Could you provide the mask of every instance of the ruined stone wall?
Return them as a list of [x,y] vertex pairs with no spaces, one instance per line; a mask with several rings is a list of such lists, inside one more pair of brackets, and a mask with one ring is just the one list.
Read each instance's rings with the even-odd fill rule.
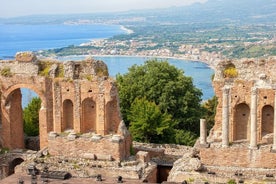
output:
[[[268,125],[264,125],[265,121],[271,121],[274,115],[266,111],[272,111],[268,108],[270,107],[274,110],[274,96],[275,92],[276,76],[273,72],[276,69],[275,60],[273,58],[266,60],[250,60],[228,61],[222,62],[217,66],[215,76],[213,83],[215,94],[218,99],[218,103],[215,120],[215,124],[211,132],[211,136],[209,136],[209,141],[220,142],[222,133],[223,109],[223,87],[229,87],[229,141],[232,142],[236,140],[240,137],[245,137],[245,132],[239,132],[238,129],[246,129],[246,140],[249,141],[250,133],[250,111],[252,104],[251,100],[253,87],[257,89],[257,139],[258,143],[264,142],[263,138],[266,133],[262,131],[264,126],[272,127]],[[224,72],[228,65],[233,65],[238,75],[230,77],[225,75]],[[238,127],[240,122],[245,121],[246,117],[248,122],[248,126]],[[238,112],[247,112],[245,108],[249,108],[248,114],[246,113],[242,113],[238,116]],[[264,108],[268,110],[263,111]],[[266,118],[265,116],[271,116]],[[268,133],[272,133],[270,130]]]
[[79,157],[96,160],[105,160],[110,161],[115,160],[119,161],[124,159],[128,157],[124,151],[125,149],[125,145],[124,138],[118,135],[113,135],[103,137],[99,135],[84,135],[80,137],[70,134],[66,136],[62,135],[60,136],[51,134],[53,135],[49,135],[49,140],[48,142],[50,155],[55,156],[62,156],[71,158],[75,158]]
[[[55,154],[65,150],[70,154],[70,148],[73,149],[72,154],[78,155],[74,150],[78,150],[83,153],[87,150],[94,153],[98,152],[102,155],[110,155],[117,160],[121,160],[130,154],[131,140],[130,136],[122,122],[119,105],[118,92],[113,79],[109,78],[107,66],[104,62],[89,58],[83,61],[68,61],[64,62],[54,61],[50,59],[38,59],[32,52],[17,53],[14,61],[7,61],[1,60],[0,69],[1,118],[0,135],[1,145],[10,149],[21,148],[25,148],[23,134],[23,123],[20,88],[27,88],[33,90],[42,99],[41,108],[39,112],[39,126],[40,148],[48,147]],[[79,135],[87,133],[98,135],[105,138],[90,142],[83,139],[77,139],[73,141],[66,142],[67,139],[56,138],[48,142],[48,135],[50,132],[59,134],[68,132],[75,133]],[[111,135],[118,135],[117,138],[118,143],[114,143]],[[107,138],[109,134],[111,138]]]
[[206,148],[206,145],[200,148],[200,154],[201,162],[208,166],[227,166],[253,168],[276,168],[276,155],[272,150],[275,109],[276,76],[274,72],[276,68],[275,58],[271,58],[266,60],[253,60],[247,59],[236,61],[222,61],[216,68],[213,83],[215,93],[218,99],[218,104],[215,119],[215,124],[209,135],[207,141],[210,147]]
[[275,153],[270,152],[270,148],[269,146],[265,146],[257,150],[249,149],[246,147],[239,146],[241,147],[234,146],[236,147],[223,148],[217,149],[219,148],[204,148],[200,150],[200,156],[201,162],[205,164],[205,165],[230,167],[228,166],[234,167],[255,168],[276,168],[276,158]]

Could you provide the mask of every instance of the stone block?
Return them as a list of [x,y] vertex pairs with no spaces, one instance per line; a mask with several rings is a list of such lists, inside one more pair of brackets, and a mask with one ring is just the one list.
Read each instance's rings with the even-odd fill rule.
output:
[[112,142],[118,143],[122,141],[122,139],[120,135],[113,135],[112,138]]
[[91,153],[85,153],[81,156],[86,159],[88,159],[95,160],[96,158],[95,154]]
[[35,55],[31,52],[20,52],[16,53],[16,58],[15,56],[16,61],[23,62],[35,62],[37,59]]
[[53,140],[59,135],[55,132],[50,132],[48,135],[48,139]]
[[150,161],[150,157],[148,152],[142,151],[138,151],[136,154],[136,158],[137,160],[142,162],[145,163],[149,162]]
[[77,138],[77,134],[73,132],[71,132],[67,137],[67,139],[71,141],[76,139]]
[[96,156],[97,160],[101,160],[112,161],[113,160],[111,155],[100,154],[96,154]]
[[102,138],[103,137],[99,134],[95,134],[91,137],[91,141],[96,142],[101,140]]

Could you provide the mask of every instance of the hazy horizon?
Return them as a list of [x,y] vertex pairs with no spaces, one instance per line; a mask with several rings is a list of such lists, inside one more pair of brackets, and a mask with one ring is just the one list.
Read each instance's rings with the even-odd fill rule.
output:
[[43,1],[35,0],[10,0],[8,1],[2,1],[0,4],[0,18],[8,18],[15,17],[32,15],[51,14],[70,14],[93,13],[99,13],[116,12],[134,10],[144,9],[167,8],[175,6],[185,6],[190,5],[197,2],[202,3],[209,1],[207,0],[169,0],[171,1],[163,0],[127,0],[104,0],[100,1],[92,0],[77,0],[79,1],[71,0],[47,0]]

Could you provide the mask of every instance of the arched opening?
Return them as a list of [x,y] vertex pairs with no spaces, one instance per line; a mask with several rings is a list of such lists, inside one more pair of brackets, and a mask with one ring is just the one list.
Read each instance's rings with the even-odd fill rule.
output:
[[96,104],[91,98],[87,98],[83,100],[82,105],[82,110],[81,127],[81,132],[83,133],[92,132],[96,132]]
[[234,135],[233,139],[234,141],[239,140],[248,140],[249,134],[248,130],[251,128],[249,128],[250,116],[250,109],[248,105],[244,103],[240,104],[239,104],[235,107],[234,116],[233,128],[234,134],[232,135]]
[[262,112],[262,137],[268,134],[273,133],[273,128],[274,114],[274,110],[272,106],[268,105],[267,105],[263,107]]
[[13,160],[9,163],[9,167],[8,176],[9,176],[15,173],[15,168],[16,166],[21,164],[24,160],[21,158],[17,158]]
[[74,129],[73,120],[74,122],[73,105],[73,104],[71,100],[68,99],[63,102],[63,112],[62,131]]
[[39,127],[39,115],[40,111],[41,101],[37,94],[33,91],[28,88],[14,88],[8,95],[5,102],[4,107],[4,111],[2,115],[4,115],[2,119],[5,123],[3,126],[4,131],[11,135],[10,137],[5,136],[4,141],[9,143],[10,147],[15,148],[21,148],[35,150],[40,150]]
[[21,89],[22,94],[22,98],[23,118],[23,124],[25,148],[38,151],[40,149],[39,128],[39,115],[41,107],[41,100],[34,92],[24,88],[25,89]]
[[117,127],[116,122],[119,122],[119,120],[116,121],[117,115],[117,110],[116,112],[117,106],[117,102],[118,101],[114,100],[109,102],[106,104],[106,114],[105,129],[107,134],[114,133],[116,133]]
[[166,182],[169,175],[170,170],[171,172],[172,166],[162,165],[158,165],[157,168],[157,183],[161,183]]

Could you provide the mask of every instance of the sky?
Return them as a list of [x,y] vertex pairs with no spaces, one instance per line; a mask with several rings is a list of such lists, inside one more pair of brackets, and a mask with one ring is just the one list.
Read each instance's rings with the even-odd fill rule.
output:
[[131,10],[144,9],[165,8],[175,6],[182,6],[189,5],[196,2],[205,2],[208,0],[1,0],[0,5],[0,17],[2,18],[22,16],[28,15],[45,14],[64,14],[87,13],[111,12],[126,11]]

